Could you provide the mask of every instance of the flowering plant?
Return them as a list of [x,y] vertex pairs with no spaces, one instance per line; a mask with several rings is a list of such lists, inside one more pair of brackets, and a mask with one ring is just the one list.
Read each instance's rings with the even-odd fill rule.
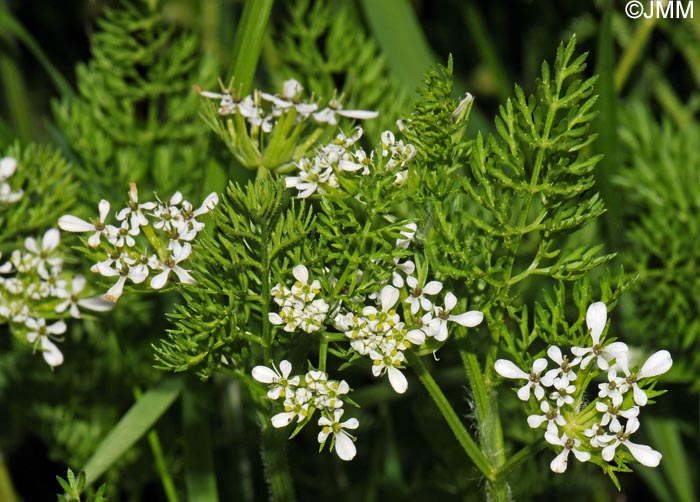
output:
[[[22,387],[11,407],[51,446],[50,455],[81,471],[58,479],[65,500],[141,499],[156,475],[166,500],[255,500],[266,489],[273,500],[345,498],[349,499],[485,499],[500,501],[569,495],[586,483],[585,494],[625,489],[634,475],[656,480],[678,465],[662,414],[679,376],[688,373],[678,340],[635,336],[628,326],[650,320],[630,307],[629,292],[639,277],[611,266],[616,257],[596,226],[616,202],[596,171],[610,162],[594,141],[609,110],[596,104],[600,90],[574,37],[559,46],[552,64],[543,62],[535,85],[501,90],[502,104],[492,125],[484,120],[480,103],[488,100],[479,86],[457,93],[452,59],[427,71],[416,91],[389,77],[400,61],[383,57],[352,16],[350,3],[295,1],[286,6],[289,17],[264,32],[270,1],[245,1],[229,84],[215,78],[224,71],[189,35],[163,28],[159,2],[128,3],[109,12],[94,39],[94,58],[76,72],[78,89],[53,106],[60,149],[15,145],[0,152],[0,328],[9,335],[0,341],[0,393]],[[637,226],[642,265],[626,256],[625,265],[642,271],[661,260],[649,228]],[[267,72],[254,73],[261,49],[268,56]],[[645,200],[658,201],[648,172]],[[614,181],[628,188],[637,171]],[[0,500],[6,476],[0,456]],[[105,475],[107,484],[96,491],[91,487]],[[663,158],[675,156],[680,148],[663,150]],[[638,164],[654,154],[639,150]],[[693,346],[692,329],[682,343]]]

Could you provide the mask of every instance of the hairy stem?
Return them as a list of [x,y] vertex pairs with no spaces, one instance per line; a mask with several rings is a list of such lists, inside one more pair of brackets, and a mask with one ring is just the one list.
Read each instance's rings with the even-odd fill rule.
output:
[[433,400],[460,444],[469,458],[488,480],[494,480],[494,472],[492,466],[467,431],[451,405],[442,391],[419,357],[410,351],[406,352],[408,362],[414,370]]
[[[478,425],[479,436],[478,440],[481,451],[494,469],[499,469],[506,461],[503,434],[498,408],[498,402],[493,393],[488,390],[476,355],[461,349],[460,355],[467,374],[475,405],[475,412]],[[490,501],[511,501],[510,489],[505,476],[498,476],[487,482],[487,492]]]
[[294,501],[295,497],[293,484],[286,452],[286,443],[287,439],[284,431],[272,427],[267,417],[262,417],[262,456],[266,477],[269,487],[271,500],[278,502]]

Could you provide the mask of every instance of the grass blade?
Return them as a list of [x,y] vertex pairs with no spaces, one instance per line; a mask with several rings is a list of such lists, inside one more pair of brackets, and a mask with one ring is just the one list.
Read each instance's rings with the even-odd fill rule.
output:
[[144,436],[155,423],[169,408],[180,394],[182,387],[182,378],[169,378],[163,380],[154,388],[145,393],[127,412],[103,440],[84,468],[87,478],[87,485],[92,484],[117,460],[140,439]]
[[187,500],[206,502],[219,502],[215,472],[212,458],[211,442],[207,409],[209,402],[209,386],[197,382],[183,392],[182,407],[182,414],[184,438],[184,454]]

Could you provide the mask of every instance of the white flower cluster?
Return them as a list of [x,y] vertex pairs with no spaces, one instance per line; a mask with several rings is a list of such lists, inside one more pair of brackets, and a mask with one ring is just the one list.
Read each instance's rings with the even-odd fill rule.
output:
[[333,142],[321,147],[312,158],[303,157],[295,164],[298,169],[296,176],[288,176],[285,180],[287,188],[294,188],[298,190],[297,198],[306,198],[316,192],[323,194],[336,190],[343,185],[342,181],[352,173],[358,173],[362,176],[366,176],[380,169],[384,172],[394,174],[394,185],[401,185],[407,180],[408,172],[406,165],[416,156],[416,148],[411,144],[404,144],[402,140],[397,141],[392,131],[384,131],[381,136],[382,146],[380,162],[375,162],[375,151],[368,153],[360,147],[350,150],[362,136],[364,131],[358,126],[349,137],[340,132]]
[[[131,182],[127,206],[116,212],[117,226],[105,224],[110,211],[110,203],[104,199],[98,204],[99,218],[88,222],[72,215],[64,215],[59,220],[59,227],[65,231],[92,234],[87,241],[91,248],[102,247],[106,253],[105,259],[94,264],[90,270],[106,277],[118,277],[117,281],[103,297],[115,303],[122,294],[127,279],[136,284],[142,283],[154,271],[149,287],[159,290],[165,286],[172,271],[182,283],[194,283],[192,276],[179,265],[190,256],[192,250],[191,243],[205,225],[196,219],[211,210],[218,202],[218,195],[214,192],[207,197],[201,207],[195,209],[189,201],[184,200],[181,192],[177,192],[165,203],[156,197],[157,201],[140,202],[136,184]],[[145,241],[139,240],[140,236],[145,236]]]
[[[422,285],[412,274],[415,270],[415,265],[411,260],[402,263],[394,262],[393,285],[385,285],[377,295],[369,295],[377,300],[377,305],[363,306],[360,312],[340,308],[334,318],[335,327],[350,339],[351,346],[359,355],[369,357],[372,361],[372,375],[377,377],[387,374],[391,385],[397,393],[404,393],[407,389],[408,383],[401,370],[405,361],[404,352],[413,345],[423,345],[428,337],[440,342],[445,341],[448,335],[448,322],[454,322],[466,327],[475,327],[483,321],[483,314],[475,310],[456,315],[452,313],[457,304],[457,297],[449,291],[444,297],[444,308],[437,305],[431,297],[440,293],[444,285],[438,281],[430,281]],[[417,227],[412,223],[396,243],[397,247],[407,248],[415,233]],[[402,308],[403,319],[397,310],[400,303],[404,304]]]
[[277,428],[286,427],[296,418],[298,423],[303,422],[317,409],[322,414],[318,421],[321,430],[318,435],[319,444],[324,445],[329,437],[333,435],[331,446],[342,460],[350,461],[356,456],[355,439],[346,429],[357,429],[360,423],[355,417],[341,422],[344,402],[343,397],[351,390],[346,381],[329,380],[325,372],[317,370],[310,370],[304,376],[298,375],[289,378],[293,367],[289,361],[283,359],[279,365],[279,370],[275,367],[255,366],[251,372],[254,379],[269,386],[267,397],[273,400],[282,399],[284,410],[271,418],[272,425]]
[[296,280],[291,289],[279,284],[272,288],[271,293],[275,302],[281,307],[280,313],[269,312],[268,316],[271,323],[275,325],[284,325],[283,329],[288,332],[294,332],[298,328],[308,333],[318,331],[325,320],[330,306],[322,299],[315,298],[320,291],[320,282],[316,280],[309,284],[309,278],[308,269],[303,265],[298,265],[293,268],[293,274]]
[[69,316],[73,318],[81,318],[80,308],[96,311],[105,311],[111,309],[113,305],[99,297],[85,297],[86,279],[80,275],[72,276],[63,269],[63,259],[59,253],[60,233],[57,229],[49,229],[40,240],[30,237],[25,240],[24,249],[17,249],[12,252],[9,260],[4,263],[0,262],[0,324],[7,322],[15,332],[19,333],[37,349],[41,351],[46,362],[52,367],[62,364],[64,357],[54,342],[61,341],[67,327],[62,318]]
[[318,110],[318,104],[313,102],[306,102],[302,101],[303,88],[298,81],[291,79],[283,82],[282,94],[269,94],[255,89],[251,95],[241,98],[236,96],[229,90],[225,90],[221,93],[203,91],[198,87],[194,87],[202,97],[219,100],[219,114],[224,116],[238,114],[246,119],[251,126],[259,128],[266,133],[270,133],[278,119],[291,110],[295,110],[297,120],[302,121],[311,118],[317,123],[322,124],[337,125],[337,116],[358,119],[369,119],[376,118],[378,113],[374,111],[356,110],[345,110],[339,100],[335,98],[331,99],[323,110]]
[[20,189],[13,191],[10,185],[7,181],[15,172],[17,167],[17,159],[10,157],[5,157],[0,160],[0,204],[11,204],[20,200],[24,192]]
[[[671,369],[672,361],[669,351],[663,350],[653,353],[638,371],[630,371],[628,346],[621,342],[605,344],[600,340],[607,321],[607,306],[600,301],[590,305],[587,311],[586,321],[592,341],[591,347],[573,347],[571,360],[556,346],[550,346],[546,353],[556,367],[545,372],[549,362],[543,357],[535,360],[529,372],[523,371],[510,361],[502,359],[495,362],[496,372],[506,378],[527,381],[516,393],[521,400],[530,402],[533,395],[541,414],[535,412],[526,419],[531,428],[545,427],[544,437],[550,444],[564,448],[550,464],[552,471],[560,473],[566,470],[570,451],[580,461],[589,461],[592,454],[599,453],[604,461],[611,463],[619,446],[624,445],[638,462],[648,467],[657,467],[662,455],[648,446],[632,442],[629,438],[640,426],[638,417],[641,408],[647,404],[648,398],[640,383],[645,379],[661,375]],[[607,374],[607,382],[598,384],[598,393],[595,400],[581,410],[581,405],[587,385],[595,376]]]

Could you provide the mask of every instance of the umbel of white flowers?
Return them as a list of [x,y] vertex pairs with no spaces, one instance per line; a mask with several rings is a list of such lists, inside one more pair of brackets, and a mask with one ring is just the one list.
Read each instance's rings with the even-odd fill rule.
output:
[[[529,371],[523,371],[510,361],[501,358],[495,362],[495,371],[503,377],[526,382],[517,390],[517,397],[543,413],[533,412],[526,420],[531,428],[545,427],[544,437],[549,444],[562,449],[550,465],[552,471],[560,473],[566,470],[570,452],[580,461],[589,461],[592,455],[599,455],[606,463],[614,460],[618,446],[623,445],[638,462],[646,466],[655,467],[660,463],[661,454],[648,446],[631,442],[629,437],[639,429],[640,422],[638,416],[648,400],[643,383],[653,384],[654,378],[668,371],[672,365],[672,359],[668,351],[662,350],[651,355],[637,371],[630,371],[628,346],[621,342],[606,343],[602,337],[607,321],[607,306],[602,302],[595,302],[587,309],[586,322],[591,338],[591,346],[571,348],[572,357],[565,356],[560,347],[550,346],[547,351],[548,358],[555,363],[554,368],[546,371],[549,361],[544,358],[535,359]],[[598,384],[598,396],[581,411],[580,404],[584,391],[583,382],[590,382],[590,378],[578,378],[581,370],[607,376],[607,382]]]
[[81,317],[81,310],[102,311],[110,310],[113,305],[100,297],[90,296],[86,290],[86,281],[83,276],[71,274],[63,268],[64,261],[60,249],[60,232],[56,229],[50,229],[40,238],[29,237],[25,239],[24,248],[12,251],[9,260],[4,263],[0,262],[0,324],[7,322],[13,332],[19,335],[41,353],[46,363],[53,367],[63,364],[64,356],[56,344],[62,341],[68,325],[61,319],[70,317],[77,319]]
[[157,290],[163,288],[170,279],[173,273],[182,284],[192,284],[196,280],[181,265],[192,253],[192,242],[205,225],[197,219],[212,209],[218,202],[218,195],[212,192],[197,209],[177,191],[167,202],[161,200],[140,202],[136,183],[130,183],[127,205],[116,212],[117,227],[106,223],[110,210],[110,203],[103,199],[98,205],[99,217],[88,221],[72,215],[61,216],[58,226],[65,231],[81,233],[91,233],[87,240],[89,247],[103,249],[105,258],[92,266],[91,271],[106,277],[116,277],[117,281],[103,296],[114,303],[119,299],[128,280],[135,284],[141,284],[150,276],[150,287]]

